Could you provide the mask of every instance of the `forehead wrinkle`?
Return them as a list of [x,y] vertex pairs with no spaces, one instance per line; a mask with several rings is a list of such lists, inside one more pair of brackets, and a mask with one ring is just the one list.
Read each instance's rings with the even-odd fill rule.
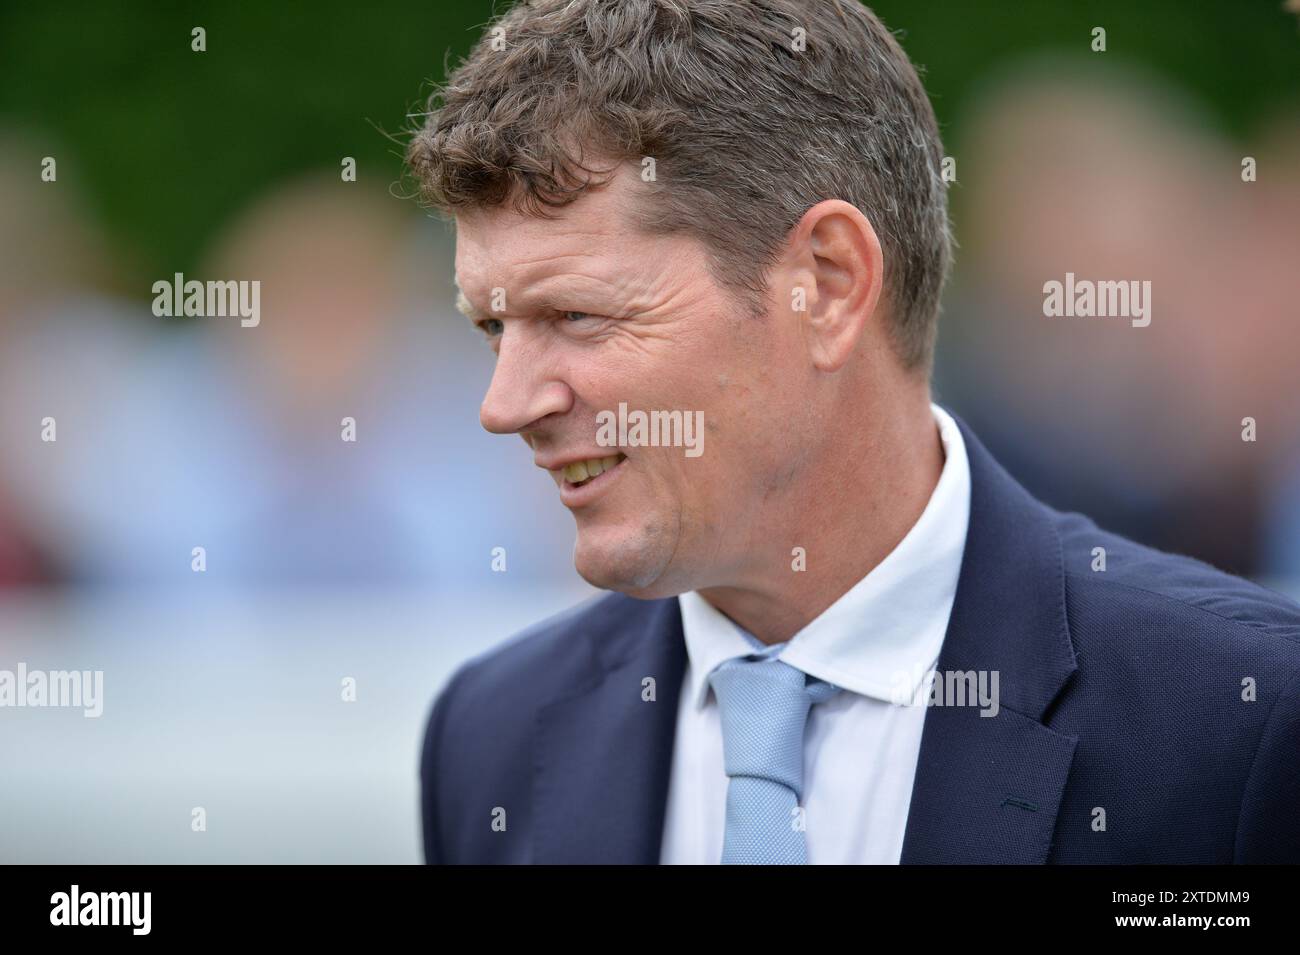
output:
[[[607,281],[602,273],[614,274],[614,269],[603,267],[604,261],[600,255],[585,251],[562,252],[546,251],[534,257],[526,258],[511,264],[510,271],[517,276],[517,284],[524,288],[536,286],[545,282],[561,278],[567,274],[576,274],[602,281]],[[570,265],[576,259],[577,265]]]
[[[508,230],[512,235],[504,242],[492,242],[490,231],[458,245],[459,260],[465,264],[470,294],[487,293],[489,288],[506,287],[511,310],[549,307],[560,283],[571,282],[578,286],[595,284],[621,297],[647,301],[662,292],[661,284],[667,276],[655,273],[630,275],[625,263],[627,256],[615,254],[623,238],[636,238],[607,223],[588,222],[586,214],[578,219],[561,220],[564,228],[539,230],[544,224],[532,222]],[[462,287],[458,274],[455,283]]]
[[581,293],[595,290],[602,294],[626,295],[634,286],[639,287],[646,283],[639,277],[629,277],[627,269],[618,267],[614,259],[587,252],[549,253],[512,264],[509,270],[513,276],[509,287],[511,304],[525,309],[548,306],[566,292]]

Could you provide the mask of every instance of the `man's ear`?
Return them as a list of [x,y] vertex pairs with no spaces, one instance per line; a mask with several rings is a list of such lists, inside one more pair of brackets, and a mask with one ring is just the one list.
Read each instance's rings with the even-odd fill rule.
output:
[[793,230],[788,252],[791,278],[790,308],[801,321],[802,335],[811,360],[819,370],[833,372],[845,364],[864,334],[884,333],[877,310],[883,284],[883,253],[875,230],[859,209],[842,199],[824,200],[808,210]]

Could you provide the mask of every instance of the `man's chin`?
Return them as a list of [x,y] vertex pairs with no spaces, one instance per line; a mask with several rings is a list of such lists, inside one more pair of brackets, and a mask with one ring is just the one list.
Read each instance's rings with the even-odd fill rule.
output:
[[655,548],[637,544],[632,538],[626,537],[616,542],[604,542],[586,541],[580,533],[574,549],[574,566],[579,575],[594,587],[621,592],[642,599],[651,599],[674,595],[664,584],[664,572],[667,562],[667,555],[660,557]]

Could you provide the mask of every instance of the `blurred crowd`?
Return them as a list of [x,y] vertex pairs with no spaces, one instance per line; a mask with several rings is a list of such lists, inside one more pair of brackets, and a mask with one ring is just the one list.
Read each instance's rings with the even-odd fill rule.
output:
[[[572,523],[522,441],[487,435],[478,424],[478,406],[491,374],[491,355],[453,307],[450,229],[382,188],[342,182],[336,170],[281,181],[214,230],[198,279],[259,279],[263,320],[253,329],[223,318],[155,318],[150,309],[152,276],[96,225],[66,161],[55,184],[40,181],[40,139],[0,130],[0,587],[471,587],[488,581],[493,548],[504,547],[510,575],[536,583],[572,582]],[[1086,77],[1055,60],[1021,67],[986,84],[965,117],[952,200],[960,248],[941,326],[935,397],[963,415],[1015,476],[1054,506],[1086,512],[1114,530],[1293,590],[1300,575],[1300,130],[1295,113],[1280,114],[1247,144],[1226,141],[1192,103],[1149,76],[1118,70]],[[1152,281],[1152,324],[1043,316],[1043,283],[1069,273],[1096,279]],[[1245,156],[1256,159],[1257,182],[1241,180]],[[356,420],[356,442],[340,439],[345,416]],[[1257,441],[1240,438],[1246,416],[1257,421]],[[205,548],[206,571],[191,570],[195,547]],[[43,440],[44,420],[54,418],[56,441]]]
[[[452,239],[447,227],[378,188],[342,182],[337,173],[306,176],[277,186],[220,229],[196,278],[260,280],[262,322],[246,329],[236,317],[155,318],[150,307],[152,282],[172,275],[140,276],[131,295],[106,294],[104,279],[116,266],[110,241],[93,233],[74,188],[37,180],[41,151],[12,139],[0,153],[0,202],[20,214],[3,218],[0,291],[0,586],[61,585],[82,588],[168,588],[459,587],[490,582],[493,548],[504,548],[510,579],[535,583],[571,580],[571,518],[555,503],[552,478],[534,467],[527,446],[482,432],[476,410],[491,373],[491,354],[452,305]],[[355,420],[355,441],[343,441],[346,417]],[[193,572],[197,547],[203,548],[204,573]]]
[[[1191,554],[1225,569],[1293,589],[1300,576],[1300,373],[1300,112],[1280,111],[1247,143],[1228,143],[1188,98],[1148,74],[1117,68],[1102,72],[1056,60],[1025,63],[990,81],[972,100],[957,186],[950,192],[958,222],[959,267],[940,328],[938,393],[955,404],[1019,480],[1056,507],[1085,512],[1104,525],[1163,549]],[[1150,280],[1151,324],[1140,328],[1121,318],[1044,317],[1044,284],[1069,273],[1095,280]],[[1255,420],[1255,441],[1243,441],[1245,418]],[[1255,181],[1242,180],[1245,159],[1254,160]]]

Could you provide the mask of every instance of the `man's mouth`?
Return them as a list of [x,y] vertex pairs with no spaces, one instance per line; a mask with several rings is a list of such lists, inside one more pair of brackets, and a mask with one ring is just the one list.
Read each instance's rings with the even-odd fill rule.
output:
[[622,452],[602,458],[594,458],[568,464],[562,470],[564,480],[575,487],[581,486],[604,472],[612,469],[627,458]]

